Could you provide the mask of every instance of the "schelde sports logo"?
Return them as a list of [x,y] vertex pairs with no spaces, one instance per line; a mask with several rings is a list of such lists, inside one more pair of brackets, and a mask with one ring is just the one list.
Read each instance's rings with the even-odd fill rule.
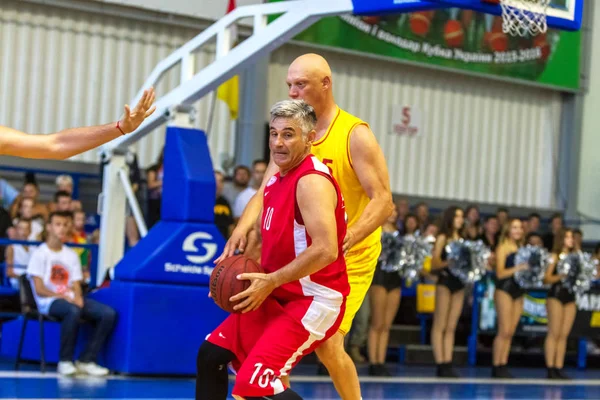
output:
[[[203,275],[211,275],[214,268],[210,265],[202,265],[212,261],[216,254],[217,250],[217,244],[213,242],[213,237],[209,233],[203,232],[194,232],[187,236],[183,242],[182,247],[187,262],[192,263],[184,265],[177,263],[166,262],[164,267],[166,272],[170,272]],[[200,248],[196,245],[199,244]]]

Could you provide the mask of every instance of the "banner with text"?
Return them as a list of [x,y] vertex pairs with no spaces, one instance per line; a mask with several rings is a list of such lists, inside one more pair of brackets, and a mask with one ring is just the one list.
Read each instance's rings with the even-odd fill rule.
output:
[[497,16],[453,8],[394,15],[360,17],[351,15],[324,18],[300,34],[294,39],[325,46],[330,46],[458,70],[513,78],[569,90],[579,89],[581,33],[549,29],[547,33],[532,37],[513,37],[502,32],[502,18]]

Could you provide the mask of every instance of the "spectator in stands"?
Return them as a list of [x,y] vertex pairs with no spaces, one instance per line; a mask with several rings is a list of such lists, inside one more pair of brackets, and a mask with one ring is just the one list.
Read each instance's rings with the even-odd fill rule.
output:
[[[82,210],[73,211],[73,221],[70,225],[70,229],[67,236],[67,243],[88,244],[87,237],[85,230],[85,222],[86,218],[85,214]],[[84,282],[89,283],[90,275],[89,264],[90,266],[90,255],[88,250],[83,248],[73,247],[73,250],[79,255],[81,264]]]
[[[594,251],[594,258],[600,261],[600,243],[598,243],[595,248]],[[598,273],[600,276],[600,267]]]
[[55,210],[58,211],[72,212],[73,210],[72,197],[70,193],[66,191],[57,191],[54,196]]
[[441,223],[441,221],[437,220],[431,221],[429,222],[423,234],[422,235],[426,240],[432,244],[434,244],[437,236],[439,232],[439,227]]
[[431,271],[439,271],[439,278],[436,286],[435,299],[435,308],[431,333],[431,340],[435,361],[437,365],[437,377],[459,377],[458,373],[452,368],[455,333],[458,321],[462,311],[465,294],[465,285],[457,278],[448,271],[448,266],[446,246],[450,242],[462,239],[461,233],[464,225],[464,215],[462,210],[454,205],[444,211],[440,232],[436,239],[431,264]]
[[405,198],[400,198],[396,203],[396,207],[398,211],[397,225],[398,231],[402,234],[404,234],[404,221],[407,215],[409,214],[410,210],[410,206],[408,200]]
[[[65,192],[69,194],[71,198],[71,211],[82,209],[82,205],[80,201],[73,199],[73,185],[74,185],[72,177],[69,175],[64,174],[58,176],[55,181],[57,188],[57,192]],[[52,202],[49,206],[50,211],[55,211],[56,204]]]
[[32,214],[38,216],[38,215],[44,219],[46,219],[48,215],[48,211],[47,207],[43,204],[39,202],[39,188],[36,181],[35,182],[35,177],[31,174],[27,174],[26,179],[21,192],[19,196],[15,200],[11,206],[10,211],[11,218],[14,219],[17,215],[21,201],[21,200],[25,198],[32,199],[34,203],[34,209],[32,210]]
[[533,246],[544,247],[543,239],[541,235],[537,232],[531,232],[527,235],[526,239],[526,243]]
[[247,188],[250,180],[250,170],[247,166],[241,165],[235,166],[232,182],[228,182],[224,183],[223,196],[230,204],[234,204],[237,197],[241,192]]
[[234,204],[233,213],[236,220],[241,216],[246,206],[252,197],[257,191],[262,183],[263,178],[267,168],[267,162],[263,160],[254,160],[252,168],[252,185],[248,187],[239,193],[235,200]]
[[[138,206],[142,204],[140,197],[140,188],[142,181],[141,171],[140,171],[137,154],[131,151],[128,151],[126,157],[126,161],[129,171],[129,179],[138,204]],[[128,202],[126,214],[127,215],[126,226],[126,234],[129,247],[135,246],[140,241],[140,236],[136,222],[133,216],[131,208]]]
[[469,205],[465,210],[465,224],[463,232],[463,236],[465,239],[474,240],[478,239],[483,233],[483,228],[481,227],[480,216],[480,212],[478,206],[474,205]]
[[429,208],[427,204],[423,202],[421,202],[416,206],[415,213],[419,220],[419,229],[420,231],[424,231],[426,227],[429,222]]
[[[6,265],[6,273],[13,288],[19,289],[19,282],[17,278],[26,272],[32,251],[36,248],[31,246],[19,244],[13,244],[6,247],[5,255]],[[31,220],[24,218],[18,221],[16,225],[15,235],[14,239],[17,240],[27,241],[31,232]]]
[[[392,376],[385,365],[391,327],[399,308],[401,296],[402,279],[397,271],[386,269],[387,260],[380,260],[377,264],[369,294],[371,314],[371,320],[368,335],[369,375],[374,376]],[[383,238],[389,235],[398,235],[396,220],[398,216],[396,209],[382,226]],[[410,214],[405,217],[405,226],[409,231],[407,221],[412,217],[412,232],[406,234],[413,235],[416,230],[418,221],[415,215]],[[383,249],[382,254],[397,250],[393,248]],[[384,248],[387,243],[383,239]]]
[[532,213],[528,215],[529,228],[529,232],[533,232],[540,233],[541,231],[541,218],[539,214],[537,213]]
[[[408,235],[415,236],[420,235],[419,229],[419,218],[414,214],[410,213],[405,215],[402,225],[404,228],[403,232],[398,231],[402,235]],[[391,215],[396,218],[396,212]]]
[[493,361],[492,378],[513,378],[506,366],[508,361],[512,340],[520,319],[523,309],[525,291],[517,284],[514,278],[515,273],[528,268],[527,264],[515,265],[516,254],[519,248],[524,245],[524,235],[521,219],[514,218],[504,226],[496,252],[496,289],[494,295],[498,319],[498,328],[493,347]]
[[557,236],[557,246],[553,249],[552,256],[552,260],[545,274],[544,283],[552,285],[548,292],[546,304],[548,320],[548,329],[544,348],[548,379],[560,379],[564,380],[570,378],[562,371],[567,345],[567,340],[574,322],[577,311],[575,300],[575,294],[565,287],[561,281],[565,277],[557,272],[556,267],[561,255],[566,255],[577,250],[575,247],[573,231],[570,229],[563,229]]
[[[550,228],[550,232],[543,237],[544,245],[548,251],[552,251],[555,246],[555,240],[559,235],[564,226],[562,214],[556,213],[551,217]],[[560,246],[560,242],[558,245]]]
[[583,241],[583,232],[579,229],[573,229],[572,232],[573,232],[574,246],[574,250],[577,251],[582,251]]
[[[33,252],[26,272],[32,277],[36,301],[38,308],[42,314],[46,314],[61,320],[61,339],[58,369],[60,375],[73,375],[77,372],[95,376],[108,375],[108,370],[96,364],[97,355],[106,341],[114,326],[117,315],[113,309],[94,300],[83,297],[81,287],[82,273],[79,258],[73,250],[63,245],[70,221],[70,212],[55,212],[50,215],[47,226],[47,240]],[[93,322],[95,326],[94,331],[76,366],[72,363],[81,319]]]
[[36,208],[35,200],[31,198],[22,198],[20,201],[18,214],[13,223],[16,226],[19,220],[24,219],[30,220],[30,234],[26,240],[35,241],[41,240],[40,236],[44,230],[44,226],[45,222],[42,216],[38,215],[33,215]]
[[498,240],[498,233],[500,228],[497,216],[492,215],[485,218],[483,233],[479,238],[487,246],[493,251],[495,251]]
[[496,217],[497,217],[500,228],[500,232],[502,232],[504,228],[504,227],[507,223],[509,218],[509,213],[508,209],[503,207],[499,207],[496,212]]
[[232,232],[234,224],[233,214],[229,203],[226,198],[222,195],[224,184],[224,177],[223,173],[219,171],[215,171],[216,191],[216,200],[214,208],[215,224],[224,238],[227,240]]
[[147,172],[147,208],[148,228],[152,227],[157,222],[160,220],[162,195],[162,191],[164,171],[163,160],[164,162],[164,146],[157,160],[156,164],[150,167]]

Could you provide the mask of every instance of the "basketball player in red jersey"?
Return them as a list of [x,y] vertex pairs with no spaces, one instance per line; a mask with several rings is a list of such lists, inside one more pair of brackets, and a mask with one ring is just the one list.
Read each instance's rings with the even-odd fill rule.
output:
[[[394,210],[386,162],[382,151],[368,124],[338,107],[333,96],[333,84],[331,68],[322,56],[315,54],[306,54],[297,58],[289,67],[287,77],[288,93],[291,98],[304,100],[315,109],[317,115],[316,136],[310,152],[329,167],[342,192],[348,217],[348,228],[344,244],[345,258],[351,291],[347,299],[345,316],[338,332],[316,349],[316,353],[327,369],[342,400],[358,400],[362,397],[356,367],[344,348],[344,337],[349,331],[354,317],[361,305],[370,287],[380,253],[381,227]],[[251,242],[262,204],[265,185],[273,174],[277,172],[277,165],[271,160],[261,187],[247,205],[221,256],[216,262],[238,250],[254,257]]]
[[122,119],[115,123],[97,126],[67,129],[53,134],[37,135],[30,134],[6,127],[0,125],[0,155],[4,155],[35,159],[65,159],[97,147],[118,137],[135,131],[147,117],[151,115],[156,109],[152,106],[155,99],[154,88],[146,90],[137,105],[132,111],[127,104]]
[[241,274],[238,279],[248,279],[253,282],[247,290],[233,297],[231,301],[242,301],[236,307],[244,312],[230,315],[202,344],[199,351],[196,400],[226,400],[228,381],[225,365],[231,363],[237,374],[232,394],[237,399],[256,400],[260,399],[297,400],[302,398],[283,384],[281,380],[301,358],[337,332],[343,318],[349,287],[342,247],[346,231],[346,214],[341,191],[326,166],[309,153],[315,136],[316,115],[313,108],[302,100],[286,100],[274,105],[271,114],[269,146],[280,171],[271,177],[265,188],[261,225],[262,241],[261,262],[266,274]]

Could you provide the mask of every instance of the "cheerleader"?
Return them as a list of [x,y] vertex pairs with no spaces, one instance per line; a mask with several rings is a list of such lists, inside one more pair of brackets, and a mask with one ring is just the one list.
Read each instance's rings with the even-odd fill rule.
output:
[[[385,366],[385,362],[391,326],[395,318],[400,304],[402,280],[397,270],[390,268],[386,265],[386,257],[396,249],[386,247],[394,246],[396,242],[388,239],[399,236],[400,232],[397,229],[396,221],[398,216],[397,208],[382,226],[382,238],[383,246],[380,259],[377,265],[369,293],[369,297],[371,308],[371,321],[368,336],[369,376],[392,376]],[[404,219],[404,227],[408,230],[411,225],[412,231],[416,230],[418,221],[414,215],[410,214]],[[409,219],[411,215],[414,219],[414,224],[410,225]]]
[[544,282],[552,285],[548,293],[546,302],[548,321],[548,329],[544,348],[548,379],[570,379],[562,370],[563,367],[568,337],[574,322],[577,311],[575,301],[575,297],[574,293],[566,288],[561,281],[564,276],[557,273],[556,267],[561,255],[566,255],[574,251],[575,244],[573,231],[569,228],[559,233],[559,240],[555,241],[555,248],[553,249],[552,262],[546,272]]
[[435,295],[435,307],[431,337],[434,356],[437,366],[437,377],[459,377],[458,373],[452,368],[452,357],[454,348],[455,332],[458,321],[462,311],[464,298],[464,284],[448,271],[447,253],[445,248],[448,243],[461,239],[461,232],[464,222],[464,214],[460,208],[453,206],[445,210],[443,216],[439,234],[436,239],[431,265],[432,271],[439,270],[439,275]]
[[514,278],[514,273],[528,268],[527,264],[515,265],[515,257],[518,250],[524,243],[524,233],[521,219],[511,219],[508,224],[504,226],[496,251],[496,289],[494,295],[497,313],[498,326],[497,333],[493,345],[493,362],[492,377],[499,378],[513,378],[506,366],[508,360],[512,339],[522,314],[525,292],[517,283]]

